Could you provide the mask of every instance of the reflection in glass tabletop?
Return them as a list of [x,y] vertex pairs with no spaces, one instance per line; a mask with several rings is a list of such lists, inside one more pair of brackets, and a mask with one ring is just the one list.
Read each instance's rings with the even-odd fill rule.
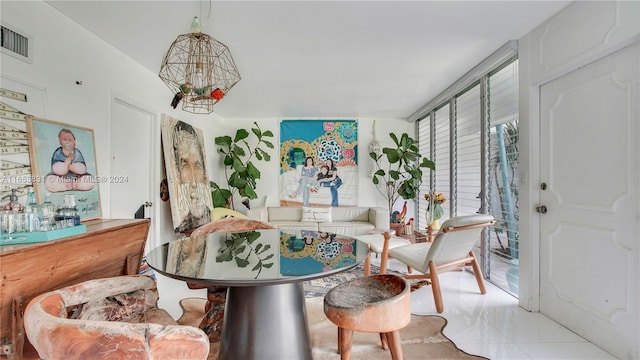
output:
[[275,229],[219,233],[211,233],[195,237],[187,237],[169,242],[150,251],[146,256],[149,265],[156,270],[170,277],[208,284],[234,286],[251,286],[294,282],[327,276],[352,267],[363,261],[368,254],[368,245],[348,236],[324,232],[300,230],[294,232]]

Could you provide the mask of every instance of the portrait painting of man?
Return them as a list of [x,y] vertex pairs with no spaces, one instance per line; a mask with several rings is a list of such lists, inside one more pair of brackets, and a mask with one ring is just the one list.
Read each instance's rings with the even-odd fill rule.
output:
[[188,231],[210,222],[210,215],[213,207],[205,154],[202,131],[185,122],[173,118],[167,115],[163,114],[161,127],[163,148],[168,184],[173,226],[175,232],[179,233]]

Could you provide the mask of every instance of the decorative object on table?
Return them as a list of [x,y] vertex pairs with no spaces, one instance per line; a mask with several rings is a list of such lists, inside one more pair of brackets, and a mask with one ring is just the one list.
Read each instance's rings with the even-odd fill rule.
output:
[[280,188],[279,192],[280,206],[358,206],[358,123],[354,120],[283,120],[280,124]]
[[[272,156],[261,146],[263,145],[270,149],[275,148],[270,139],[274,136],[271,130],[263,131],[255,121],[254,127],[250,129],[251,133],[245,129],[238,129],[235,134],[234,139],[227,135],[215,137],[215,142],[218,154],[222,155],[225,169],[225,177],[228,188],[224,188],[214,181],[210,182],[213,206],[219,208],[228,206],[232,209],[236,209],[233,199],[236,195],[243,199],[242,204],[249,209],[249,200],[257,198],[256,190],[257,180],[261,178],[261,172],[254,164],[253,160],[269,162]],[[248,142],[249,134],[255,135],[255,140]]]
[[410,323],[411,313],[410,288],[408,282],[399,276],[390,274],[382,274],[357,278],[337,286],[328,292],[324,299],[324,312],[328,319],[338,326],[338,333],[337,346],[343,360],[351,360],[351,350],[354,331],[379,333],[383,349],[390,349],[392,359],[403,359],[403,353],[402,344],[399,331]]
[[175,232],[185,232],[210,222],[210,215],[213,208],[211,194],[203,136],[202,131],[184,122],[163,114],[161,124],[163,151],[168,182],[173,226]]
[[424,197],[427,202],[427,207],[425,215],[427,224],[433,231],[437,231],[440,227],[439,223],[439,219],[444,215],[444,211],[441,205],[447,201],[443,193],[436,193],[435,191],[430,194],[428,193],[424,193]]
[[377,169],[372,178],[374,184],[379,192],[388,202],[389,215],[390,221],[392,220],[393,206],[400,197],[406,200],[411,200],[416,198],[419,192],[419,188],[423,180],[423,168],[435,170],[435,166],[434,162],[421,155],[418,151],[417,142],[406,133],[403,133],[399,139],[393,132],[388,135],[393,140],[395,147],[384,147],[381,154],[377,154],[372,151],[369,155],[375,161]]
[[86,233],[86,225],[82,224],[76,226],[60,227],[53,230],[32,232],[26,232],[4,233],[0,235],[0,245],[8,245],[25,244],[45,242],[72,236]]
[[402,226],[404,226],[404,230],[403,230],[405,235],[413,235],[414,233],[414,220],[415,219],[411,218]]
[[65,195],[74,195],[81,221],[97,218],[101,216],[101,208],[99,186],[99,182],[125,182],[127,178],[120,176],[99,176],[97,168],[94,134],[92,129],[29,116],[27,120],[27,131],[30,145],[29,151],[34,187],[41,203],[46,192],[51,192],[51,202],[58,208],[62,207]]
[[481,294],[486,294],[486,288],[481,270],[473,252],[473,248],[479,238],[484,227],[495,225],[494,217],[485,213],[456,217],[446,220],[432,242],[419,243],[391,248],[388,253],[388,258],[383,254],[381,264],[392,258],[420,272],[420,274],[405,274],[404,279],[424,279],[431,283],[436,310],[440,313],[444,310],[439,280],[439,275],[445,272],[464,268],[467,264],[471,264]]
[[159,76],[175,95],[170,105],[175,109],[182,101],[182,110],[198,114],[208,114],[213,112],[213,106],[221,100],[240,79],[240,75],[229,49],[225,44],[202,32],[198,17],[194,17],[190,33],[179,35],[165,54],[160,69]]

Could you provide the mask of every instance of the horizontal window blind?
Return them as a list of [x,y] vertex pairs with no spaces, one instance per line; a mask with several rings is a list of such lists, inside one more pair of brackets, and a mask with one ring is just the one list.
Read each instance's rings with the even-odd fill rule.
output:
[[[420,186],[420,195],[418,198],[418,207],[416,212],[417,222],[417,229],[425,229],[428,225],[426,222],[426,218],[427,202],[424,197],[424,194],[428,194],[431,186],[431,171],[423,169],[423,173],[422,182]],[[431,129],[430,125],[431,121],[431,117],[429,116],[418,122],[418,140],[419,152],[422,156],[432,160],[431,151],[431,138],[430,140]]]
[[455,197],[456,216],[476,214],[480,209],[481,205],[480,197],[481,189],[481,137],[480,130],[481,118],[480,95],[480,86],[476,85],[456,98],[456,169],[454,173],[456,186]]
[[450,163],[451,157],[450,150],[451,146],[450,131],[450,116],[449,112],[450,108],[449,104],[435,111],[434,151],[434,159],[432,159],[435,163],[435,185],[432,190],[438,193],[443,193],[447,201],[442,206],[444,214],[440,220],[440,224],[450,217],[450,213],[451,195],[450,191],[451,177],[451,168]]

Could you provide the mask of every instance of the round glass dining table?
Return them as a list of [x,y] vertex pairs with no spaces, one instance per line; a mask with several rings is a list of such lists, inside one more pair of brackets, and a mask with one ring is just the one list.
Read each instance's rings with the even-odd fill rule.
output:
[[181,238],[155,248],[146,255],[147,262],[156,271],[169,277],[189,282],[200,283],[207,286],[228,286],[220,347],[219,359],[312,359],[310,336],[307,322],[303,281],[329,276],[349,269],[364,261],[369,251],[367,244],[349,236],[309,230],[286,231],[276,229],[233,232],[209,233],[200,236]]

